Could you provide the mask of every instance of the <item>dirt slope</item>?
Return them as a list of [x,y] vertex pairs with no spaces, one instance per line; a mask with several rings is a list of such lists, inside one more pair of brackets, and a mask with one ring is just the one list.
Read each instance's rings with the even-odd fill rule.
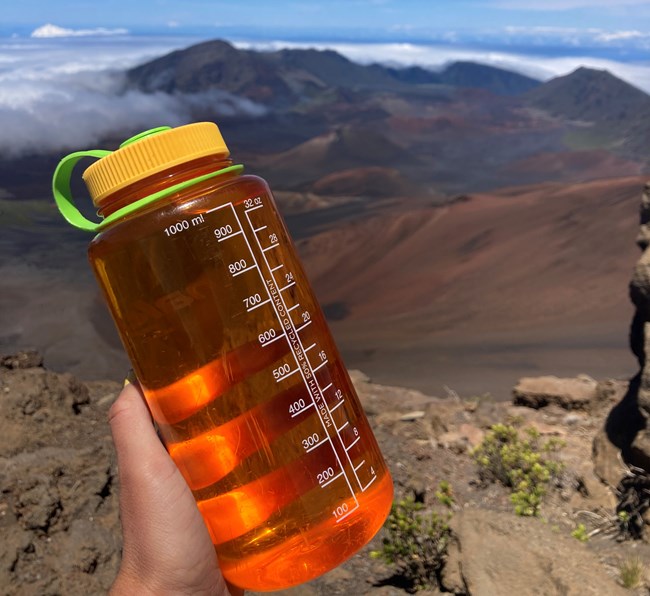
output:
[[643,180],[633,177],[562,186],[551,184],[509,189],[493,194],[477,194],[448,206],[411,209],[358,219],[350,226],[334,228],[300,244],[300,249],[322,303],[342,318],[333,325],[347,357],[386,383],[385,371],[400,371],[399,383],[437,391],[444,383],[453,383],[463,391],[502,390],[513,383],[515,376],[527,370],[540,374],[556,370],[563,374],[628,375],[635,365],[626,350],[627,329],[633,312],[626,293],[630,272],[639,254],[634,244],[638,219],[637,208]]

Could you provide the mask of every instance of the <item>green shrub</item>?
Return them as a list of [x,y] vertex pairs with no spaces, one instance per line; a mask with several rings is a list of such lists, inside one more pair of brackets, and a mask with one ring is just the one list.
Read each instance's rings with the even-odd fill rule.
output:
[[399,575],[416,590],[438,585],[438,575],[444,564],[444,560],[451,535],[451,531],[448,524],[449,516],[444,517],[434,512],[423,512],[424,506],[411,497],[395,502],[385,524],[386,533],[380,550],[370,552],[373,558],[381,558],[387,563],[396,567]]
[[641,581],[643,573],[643,566],[640,560],[636,557],[626,560],[621,566],[619,572],[619,576],[622,584],[625,588],[630,589],[637,587]]
[[446,507],[451,508],[455,502],[455,500],[451,486],[449,482],[445,481],[441,481],[435,495],[439,502]]
[[481,444],[472,451],[472,456],[478,467],[479,476],[483,482],[498,482],[511,489],[511,501],[518,515],[527,516],[534,516],[538,514],[549,480],[560,473],[562,466],[559,462],[551,459],[549,455],[563,446],[562,442],[554,438],[542,443],[539,432],[532,428],[526,429],[524,438],[520,437],[518,430],[512,425],[497,424],[491,427]]
[[589,537],[585,524],[579,523],[576,527],[571,533],[573,537],[582,542],[588,542]]

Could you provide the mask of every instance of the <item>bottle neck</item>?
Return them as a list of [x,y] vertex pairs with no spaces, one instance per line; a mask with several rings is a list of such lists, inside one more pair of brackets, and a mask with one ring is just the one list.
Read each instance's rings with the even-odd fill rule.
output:
[[[232,165],[232,160],[223,156],[217,155],[202,158],[184,163],[142,179],[104,198],[96,204],[98,216],[105,218],[122,208],[134,202],[183,182],[191,180],[200,176],[226,168]],[[218,178],[222,181],[237,176],[237,172],[225,173],[223,177]]]

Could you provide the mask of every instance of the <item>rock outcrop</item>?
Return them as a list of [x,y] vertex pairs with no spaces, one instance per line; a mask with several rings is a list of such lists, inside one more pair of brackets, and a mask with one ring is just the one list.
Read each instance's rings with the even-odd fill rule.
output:
[[116,469],[105,414],[119,386],[113,383],[82,384],[69,374],[59,374],[42,369],[42,357],[33,351],[0,358],[0,552],[0,585],[2,594],[105,594],[112,583],[120,561],[121,539],[117,507]]
[[[352,372],[353,382],[392,473],[397,497],[409,496],[452,517],[452,537],[445,565],[440,574],[440,591],[458,595],[563,593],[572,594],[604,593],[618,594],[617,568],[632,553],[650,558],[650,545],[619,543],[605,537],[593,545],[580,543],[570,536],[579,521],[589,524],[589,531],[599,530],[591,522],[613,516],[617,505],[612,491],[598,479],[590,456],[592,438],[602,427],[607,408],[601,407],[626,393],[627,384],[612,381],[600,382],[582,408],[569,411],[554,402],[541,407],[525,407],[487,399],[436,399],[415,391],[373,384],[364,374]],[[106,414],[120,387],[115,383],[101,382],[82,384],[69,374],[58,374],[42,368],[39,354],[24,353],[0,359],[0,582],[3,594],[105,594],[119,567],[121,548],[116,467]],[[497,421],[515,424],[521,429],[534,428],[541,436],[561,439],[565,444],[560,453],[565,471],[549,489],[542,510],[543,520],[516,518],[505,487],[481,484],[470,452]],[[381,531],[371,544],[340,567],[309,583],[284,592],[288,596],[350,594],[403,595],[405,586],[393,568],[369,556],[368,550],[379,548],[384,535]],[[449,485],[454,500],[446,509],[436,496],[442,481]],[[616,476],[620,470],[603,467],[603,475]]]
[[[606,438],[616,447],[625,463],[637,467],[650,475],[650,281],[650,182],[643,189],[640,207],[640,226],[636,241],[643,253],[635,267],[629,288],[630,298],[635,307],[635,311],[630,330],[630,346],[639,363],[640,370],[637,376],[630,382],[628,391],[618,405],[613,408],[605,426]],[[598,437],[600,444],[594,447],[603,453],[605,436]]]
[[[568,535],[561,533],[536,519],[516,517],[509,513],[494,512],[486,516],[483,510],[468,507],[458,515],[454,525],[463,550],[462,573],[469,592],[486,596],[500,596],[504,594],[560,594],[570,596],[604,595],[623,596],[628,593],[606,574],[599,563],[597,555]],[[557,556],[559,552],[571,552],[571,556],[567,558]]]
[[555,404],[567,410],[586,410],[594,400],[596,394],[597,382],[589,377],[585,377],[564,379],[553,376],[545,376],[533,378],[526,377],[521,379],[513,391],[513,404],[537,409],[551,404]]

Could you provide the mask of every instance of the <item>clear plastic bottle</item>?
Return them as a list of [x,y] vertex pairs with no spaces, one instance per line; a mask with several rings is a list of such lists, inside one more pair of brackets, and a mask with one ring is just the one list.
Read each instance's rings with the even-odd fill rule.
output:
[[[99,232],[88,247],[90,260],[165,445],[190,486],[211,535],[224,576],[235,585],[252,590],[276,590],[307,581],[338,565],[370,540],[383,523],[392,502],[392,480],[266,182],[257,176],[241,175],[241,166],[233,166],[217,127],[209,122],[170,129],[154,129],[125,142],[117,152],[80,152],[63,159],[55,175],[54,190],[58,205],[72,224]],[[102,158],[84,171],[84,178],[103,222],[97,225],[82,219],[69,196],[69,179],[77,159],[89,155]]]

